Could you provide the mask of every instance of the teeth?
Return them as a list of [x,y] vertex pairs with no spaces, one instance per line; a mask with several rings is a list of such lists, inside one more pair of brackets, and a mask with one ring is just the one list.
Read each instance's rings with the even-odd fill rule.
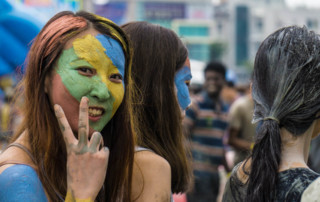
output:
[[103,111],[103,110],[95,108],[89,108],[89,116],[98,116],[102,115]]

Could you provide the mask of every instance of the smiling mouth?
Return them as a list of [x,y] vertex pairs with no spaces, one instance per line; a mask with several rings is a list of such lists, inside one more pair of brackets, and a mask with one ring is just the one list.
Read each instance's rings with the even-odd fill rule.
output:
[[89,107],[89,108],[88,112],[90,117],[99,117],[103,115],[105,111],[103,108],[97,107]]

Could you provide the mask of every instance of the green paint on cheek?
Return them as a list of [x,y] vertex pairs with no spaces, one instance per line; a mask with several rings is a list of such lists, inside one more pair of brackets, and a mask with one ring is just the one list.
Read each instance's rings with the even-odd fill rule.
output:
[[[88,78],[81,75],[80,76],[78,72],[75,68],[83,66],[87,66],[91,67],[89,63],[83,60],[77,60],[78,58],[76,54],[74,52],[73,48],[70,49],[66,50],[64,50],[60,57],[58,61],[58,65],[56,69],[56,71],[60,76],[62,80],[63,83],[68,90],[70,94],[80,102],[81,99],[83,95],[88,93],[90,90],[91,85],[87,85],[91,83],[88,83],[89,79]],[[74,61],[76,62],[71,62]]]

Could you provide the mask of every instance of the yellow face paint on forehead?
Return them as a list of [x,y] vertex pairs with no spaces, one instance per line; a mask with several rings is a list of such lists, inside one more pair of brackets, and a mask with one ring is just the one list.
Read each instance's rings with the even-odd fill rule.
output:
[[[110,81],[110,76],[115,74],[119,74],[123,77],[116,66],[115,66],[110,58],[106,55],[105,51],[114,51],[112,50],[108,50],[102,45],[98,39],[90,34],[88,34],[81,38],[78,38],[73,41],[73,47],[76,54],[79,58],[83,59],[89,63],[96,71],[98,76],[101,80],[106,86],[115,100],[113,104],[113,108],[111,116],[113,116],[116,111],[120,105],[122,101],[124,94],[124,87],[122,83],[117,83]],[[87,51],[89,50],[96,50],[94,51]]]

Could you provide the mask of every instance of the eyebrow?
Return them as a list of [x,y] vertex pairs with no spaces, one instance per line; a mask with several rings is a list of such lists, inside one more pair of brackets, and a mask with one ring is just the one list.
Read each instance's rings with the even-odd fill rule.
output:
[[70,64],[73,65],[81,65],[82,62],[82,64],[85,63],[84,65],[87,66],[94,68],[89,62],[82,58],[77,58],[75,59],[70,61]]

